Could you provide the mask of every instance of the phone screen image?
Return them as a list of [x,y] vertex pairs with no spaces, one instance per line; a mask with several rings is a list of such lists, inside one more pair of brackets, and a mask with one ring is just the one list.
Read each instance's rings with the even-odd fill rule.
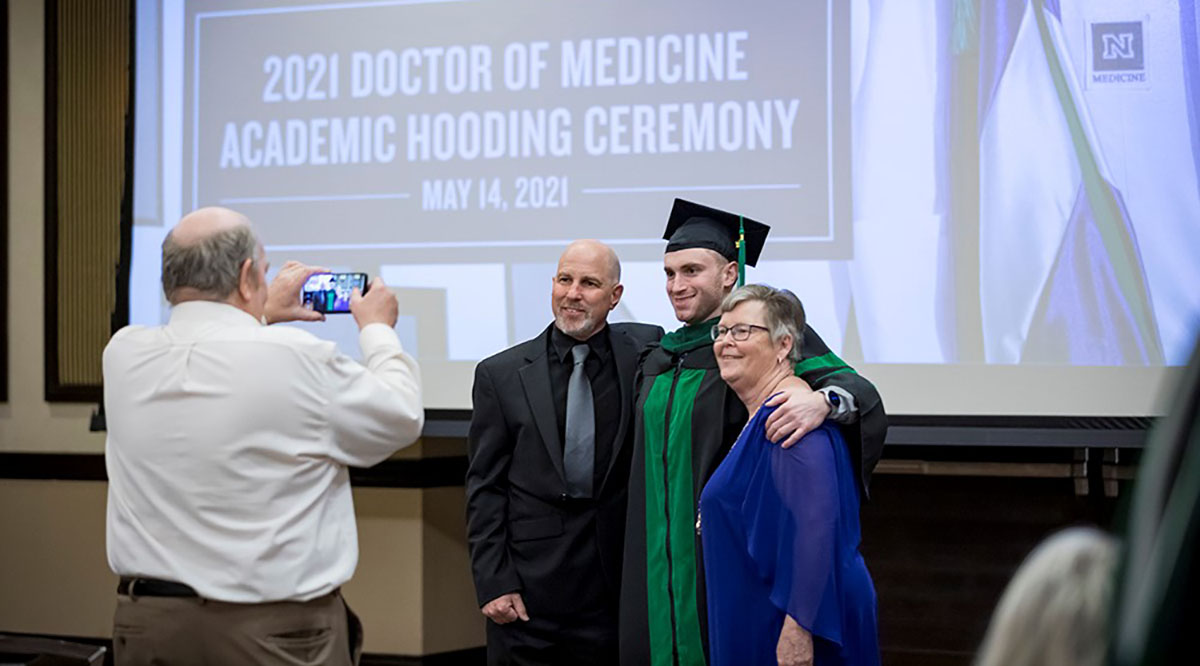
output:
[[320,273],[311,276],[302,288],[302,301],[304,306],[318,312],[329,314],[349,312],[352,289],[357,288],[362,292],[366,291],[367,277],[365,273]]

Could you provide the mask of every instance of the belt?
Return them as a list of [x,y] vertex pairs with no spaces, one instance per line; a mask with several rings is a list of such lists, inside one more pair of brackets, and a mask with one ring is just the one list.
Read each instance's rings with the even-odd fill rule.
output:
[[129,596],[172,597],[195,597],[199,596],[193,588],[185,584],[159,579],[140,577],[121,577],[117,590],[118,594]]

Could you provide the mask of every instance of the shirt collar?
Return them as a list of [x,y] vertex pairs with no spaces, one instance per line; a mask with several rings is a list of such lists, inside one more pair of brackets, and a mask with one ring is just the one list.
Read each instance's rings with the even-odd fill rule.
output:
[[200,323],[218,323],[231,326],[253,326],[258,327],[263,325],[259,320],[243,310],[227,303],[201,300],[194,300],[180,303],[172,307],[169,325],[190,325]]
[[573,362],[571,349],[578,344],[587,344],[590,348],[590,354],[595,355],[602,361],[607,360],[610,348],[609,335],[609,327],[607,323],[602,329],[590,337],[586,342],[582,342],[564,333],[553,324],[550,338],[551,348],[559,362]]

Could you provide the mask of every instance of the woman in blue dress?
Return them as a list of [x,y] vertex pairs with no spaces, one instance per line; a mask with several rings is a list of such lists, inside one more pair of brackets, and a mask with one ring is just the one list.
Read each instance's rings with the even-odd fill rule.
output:
[[809,433],[794,446],[785,450],[767,440],[764,423],[773,409],[762,404],[783,388],[808,386],[792,372],[799,354],[804,321],[803,307],[792,293],[761,285],[748,285],[733,292],[723,303],[721,321],[713,329],[714,349],[722,376],[746,406],[751,416],[747,425],[702,492],[696,528],[701,532],[707,588],[710,657],[713,666],[796,664],[874,666],[880,663],[876,625],[876,600],[873,584],[860,552],[859,494],[849,453],[837,426],[827,423]]

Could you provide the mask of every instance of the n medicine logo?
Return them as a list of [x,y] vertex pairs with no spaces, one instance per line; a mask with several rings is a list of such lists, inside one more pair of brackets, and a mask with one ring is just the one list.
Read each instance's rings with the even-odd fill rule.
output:
[[1089,83],[1145,83],[1146,79],[1144,56],[1143,22],[1111,22],[1109,23],[1093,23],[1091,33],[1092,64]]

